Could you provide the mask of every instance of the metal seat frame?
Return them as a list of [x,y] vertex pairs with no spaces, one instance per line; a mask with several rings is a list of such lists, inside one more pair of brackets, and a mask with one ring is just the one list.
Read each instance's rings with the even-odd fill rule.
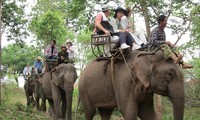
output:
[[[91,37],[91,46],[93,54],[97,57],[104,56],[104,54],[107,58],[108,56],[105,52],[105,50],[104,45],[108,44],[109,48],[109,51],[112,52],[117,50],[118,49],[113,49],[111,48],[111,44],[116,43],[114,44],[118,43],[116,42],[111,41],[111,36],[109,35],[104,35],[92,34]],[[103,49],[102,51],[100,48],[101,46]],[[97,49],[97,52],[95,52],[95,49]]]

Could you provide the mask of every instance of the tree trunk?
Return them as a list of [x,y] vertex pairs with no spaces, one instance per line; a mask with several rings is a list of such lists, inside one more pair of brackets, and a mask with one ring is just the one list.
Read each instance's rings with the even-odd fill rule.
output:
[[144,15],[145,24],[147,33],[147,36],[149,39],[151,31],[150,29],[150,25],[148,12],[146,0],[142,0],[141,6],[143,15]]
[[2,28],[2,23],[1,19],[2,13],[2,0],[0,0],[0,107],[1,105],[1,100],[2,102],[1,98],[2,100],[1,95],[1,86],[2,72],[2,64],[1,66],[2,62],[1,59],[2,61],[1,54],[1,48],[2,44],[1,46],[2,41],[1,37],[2,39],[2,30],[1,32]]

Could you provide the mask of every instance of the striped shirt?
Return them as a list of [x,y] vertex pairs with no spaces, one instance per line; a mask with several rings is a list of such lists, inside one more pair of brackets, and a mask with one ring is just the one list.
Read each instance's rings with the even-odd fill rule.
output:
[[163,29],[158,26],[156,27],[152,30],[150,39],[149,40],[149,45],[150,49],[152,47],[157,47],[164,43],[165,40],[166,42],[166,37],[164,29]]

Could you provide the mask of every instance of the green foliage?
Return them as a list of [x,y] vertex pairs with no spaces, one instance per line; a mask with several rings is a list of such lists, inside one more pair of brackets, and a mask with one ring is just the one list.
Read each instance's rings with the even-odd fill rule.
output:
[[191,81],[190,81],[185,84],[186,94],[186,98],[185,102],[186,100],[186,105],[189,107],[199,107],[200,105],[200,98],[199,94],[200,90],[200,80],[197,80],[191,79]]
[[2,51],[2,64],[5,68],[9,68],[8,69],[4,71],[7,72],[8,72],[7,70],[10,69],[11,71],[18,72],[23,71],[23,69],[26,65],[28,62],[31,66],[32,65],[37,56],[41,56],[41,52],[40,51],[42,50],[35,48],[37,47],[25,45],[23,46],[16,44],[17,45],[11,44],[9,45],[8,46],[3,48]]
[[[165,97],[162,97],[162,109],[163,113],[162,116],[162,120],[173,120],[173,112],[172,105],[169,99]],[[186,106],[185,109],[184,116],[184,120],[199,120],[200,118],[199,113],[200,115],[200,108],[198,107],[192,107]]]
[[69,16],[73,19],[79,17],[77,16],[81,15],[81,12],[82,14],[84,9],[85,11],[86,5],[85,6],[86,0],[72,0],[70,4],[68,6],[68,12]]
[[33,7],[32,11],[31,16],[37,17],[49,11],[58,12],[61,14],[62,14],[63,17],[66,16],[67,10],[66,12],[67,7],[66,9],[68,3],[67,2],[66,0],[41,0],[37,1],[37,4]]
[[200,5],[197,5],[197,6],[193,8],[192,12],[191,16],[192,14],[192,27],[191,31],[192,31],[191,37],[193,38],[191,42],[190,40],[190,47],[195,47],[196,45],[199,49],[200,41],[200,26],[199,28],[200,24]]
[[196,58],[198,59],[195,59],[191,62],[195,65],[193,71],[192,69],[193,76],[196,76],[192,78],[195,78],[193,79],[200,80],[200,59]]
[[5,31],[7,36],[7,40],[14,40],[18,43],[22,43],[23,45],[23,39],[24,39],[28,36],[28,32],[26,30],[28,20],[25,17],[24,8],[24,4],[19,5],[20,3],[25,1],[26,0],[20,1],[18,1],[18,5],[15,1],[9,0],[4,0],[2,3],[2,25],[3,31]]
[[61,15],[58,12],[48,11],[46,13],[37,18],[33,19],[30,25],[30,30],[37,36],[37,40],[41,40],[43,41],[45,46],[50,43],[51,40],[53,39],[57,40],[59,45],[63,43],[66,39],[66,28],[63,20]]

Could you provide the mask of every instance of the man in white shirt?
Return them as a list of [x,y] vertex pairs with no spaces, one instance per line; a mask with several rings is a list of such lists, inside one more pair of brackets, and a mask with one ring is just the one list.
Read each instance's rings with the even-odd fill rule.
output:
[[27,77],[31,75],[32,68],[31,67],[28,63],[27,65],[24,69],[23,72],[24,77],[25,75],[25,79],[27,79]]

